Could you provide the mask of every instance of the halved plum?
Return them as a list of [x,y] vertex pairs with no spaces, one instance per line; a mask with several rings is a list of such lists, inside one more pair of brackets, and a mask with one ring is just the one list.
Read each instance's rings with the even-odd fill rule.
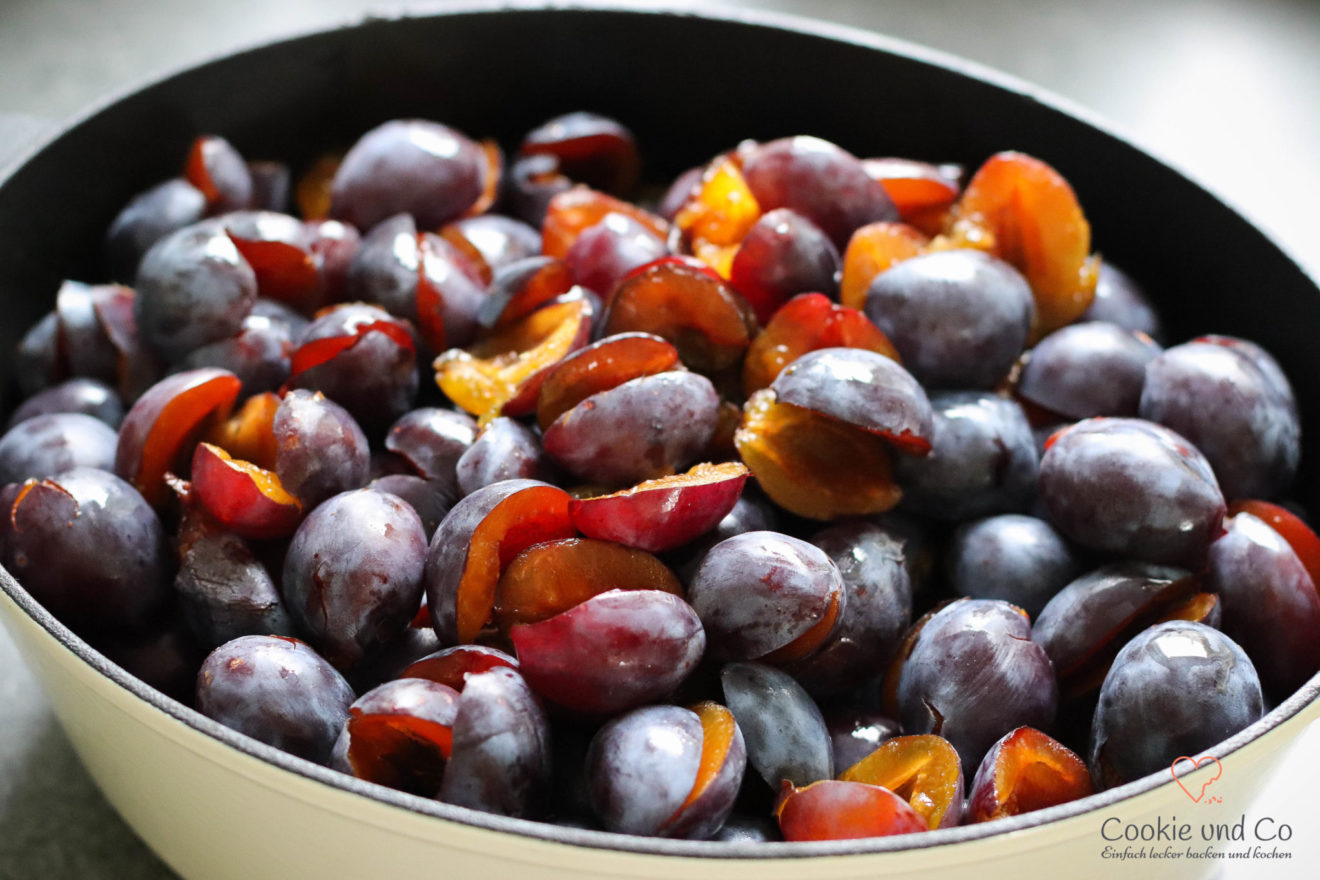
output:
[[929,399],[917,380],[894,360],[867,349],[839,347],[811,351],[787,366],[771,385],[779,403],[798,406],[881,436],[906,454],[924,455],[930,451],[933,428],[933,417]]
[[497,270],[477,313],[477,320],[484,327],[504,328],[548,304],[569,291],[574,283],[568,265],[561,259],[534,255],[510,264]]
[[682,810],[700,774],[704,752],[704,731],[701,719],[692,711],[674,705],[655,705],[633,710],[608,721],[592,738],[585,757],[585,799],[603,827],[617,833],[656,835]]
[[689,598],[710,638],[713,655],[729,660],[762,660],[768,663],[786,662],[809,654],[827,638],[846,600],[842,575],[822,549],[794,537],[770,531],[752,531],[731,537],[710,548],[689,585]]
[[216,214],[250,207],[252,202],[252,180],[247,165],[238,151],[225,138],[215,135],[201,135],[194,139],[186,158],[184,172],[186,179],[205,196],[210,213]]
[[720,401],[711,382],[701,374],[672,370],[636,378],[586,398],[561,415],[544,431],[543,448],[555,461],[582,479],[613,486],[624,485],[668,475],[695,462],[708,447],[718,422]]
[[[183,455],[185,462],[191,459],[193,442],[209,425],[226,419],[241,389],[241,381],[230,371],[213,368],[203,368],[174,374],[162,380],[142,395],[127,414],[121,426],[115,460],[115,473],[134,485],[148,502],[155,506],[165,499],[164,477]],[[178,472],[185,472],[187,467],[177,467]]]
[[438,796],[442,801],[502,815],[524,816],[536,810],[550,779],[551,759],[548,722],[538,699],[518,672],[507,666],[469,675],[459,701],[459,710],[453,728],[453,750]]
[[586,343],[590,336],[592,307],[586,298],[572,298],[543,307],[474,346],[470,351],[451,349],[435,360],[436,381],[443,392],[458,406],[477,417],[482,425],[505,412],[505,406],[519,397],[530,398],[530,407],[535,405],[533,390],[538,391],[547,369]]
[[538,395],[537,419],[542,430],[547,429],[559,416],[590,396],[617,386],[629,380],[674,369],[679,359],[677,349],[668,341],[649,333],[624,333],[609,336],[565,357],[545,378]]
[[543,252],[546,256],[564,258],[579,234],[602,221],[607,214],[618,213],[628,216],[650,229],[663,240],[668,238],[669,224],[659,217],[629,203],[584,186],[576,186],[554,196],[549,203],[542,228]]
[[1034,623],[1031,636],[1049,655],[1059,681],[1061,694],[1066,698],[1080,697],[1098,690],[1116,654],[1133,637],[1198,592],[1200,579],[1183,569],[1132,562],[1106,564],[1072,581],[1047,602]]
[[903,493],[892,477],[889,442],[877,435],[791,404],[777,402],[774,391],[767,389],[754,393],[745,406],[742,424],[734,435],[737,450],[769,497],[786,510],[812,519],[829,520],[843,516],[875,514],[896,507]]
[[516,624],[509,631],[524,676],[540,696],[571,711],[593,716],[609,716],[651,702],[674,690],[693,672],[705,651],[706,636],[696,612],[676,594],[657,590],[609,590],[540,623]]
[[472,643],[491,620],[500,574],[521,551],[534,544],[576,535],[568,513],[569,494],[556,487],[533,480],[509,480],[483,487],[457,503],[432,537],[425,567],[426,598],[435,631],[444,644]]
[[313,235],[308,226],[291,216],[270,211],[245,211],[226,216],[222,221],[229,237],[255,274],[259,296],[279,301],[297,309],[308,309],[320,304],[321,280],[318,262],[312,248]]
[[739,792],[747,761],[744,738],[731,712],[725,707],[712,701],[705,701],[690,708],[701,722],[702,736],[701,757],[693,787],[682,804],[662,827],[661,832],[666,836],[695,839],[709,839],[724,823],[732,809]]
[[497,270],[527,257],[540,253],[541,244],[540,231],[519,220],[496,214],[484,214],[478,216],[463,218],[443,227],[438,234],[466,256],[477,271],[481,282],[488,286]]
[[248,462],[234,459],[223,448],[207,443],[198,443],[192,459],[191,478],[194,493],[203,507],[225,527],[246,538],[267,539],[287,536],[293,533],[302,517],[302,503],[284,489],[276,473]]
[[748,469],[740,463],[699,464],[683,474],[646,481],[622,492],[586,498],[574,498],[570,503],[570,513],[577,528],[585,535],[653,552],[660,552],[681,546],[713,528],[732,510],[749,475]]
[[897,350],[883,333],[862,312],[850,307],[837,305],[821,293],[804,293],[793,298],[783,305],[753,341],[746,354],[743,366],[743,391],[748,396],[770,385],[786,366],[811,351],[824,348],[847,347],[866,349],[900,361]]
[[518,670],[518,662],[515,658],[493,647],[469,644],[449,647],[431,653],[415,661],[404,669],[400,677],[426,679],[461,692],[465,687],[467,676],[503,666]]
[[715,373],[736,365],[756,334],[758,324],[752,307],[735,289],[702,263],[687,257],[665,257],[631,271],[617,287],[604,321],[602,335],[630,332],[652,333],[673,342],[683,363],[698,372]]
[[863,166],[870,177],[880,183],[894,204],[903,222],[934,235],[941,231],[947,212],[959,195],[963,169],[960,165],[930,163],[895,157],[863,159]]
[[381,308],[361,303],[336,305],[320,313],[304,333],[291,359],[290,374],[285,388],[303,388],[322,392],[348,410],[365,430],[373,433],[381,431],[410,408],[418,387],[416,363],[417,348],[409,325]]
[[349,708],[349,718],[334,748],[333,766],[362,779],[425,797],[433,797],[440,788],[453,745],[453,727],[459,711],[460,695],[451,688],[425,679],[404,677],[381,685],[358,698]]
[[723,277],[730,277],[732,260],[739,244],[761,216],[761,208],[748,186],[734,157],[725,155],[717,158],[699,172],[699,177],[675,214],[674,223],[688,241],[694,253]]
[[992,156],[977,171],[953,208],[953,219],[948,238],[957,245],[987,250],[1020,270],[1029,281],[1035,302],[1034,338],[1038,338],[1080,317],[1093,300],[1100,260],[1090,255],[1090,228],[1073,190],[1061,174],[1043,161],[1022,153],[1004,152]]
[[1285,539],[1311,576],[1313,582],[1320,588],[1320,538],[1300,517],[1277,504],[1260,500],[1233,501],[1229,506],[1229,516],[1235,516],[1239,513],[1248,513],[1264,522]]
[[1094,788],[1088,767],[1076,754],[1053,738],[1031,727],[1020,727],[1001,738],[985,756],[972,783],[967,806],[967,821],[978,822],[1012,816],[1077,800],[1093,793]]
[[784,839],[791,842],[814,840],[843,840],[896,835],[928,830],[927,822],[900,796],[882,787],[854,781],[822,780],[800,789],[786,781],[775,811]]
[[905,799],[931,830],[959,825],[963,810],[964,782],[960,758],[952,745],[943,737],[932,734],[892,737],[866,757],[841,773],[838,779],[881,786]]
[[532,545],[517,555],[502,573],[496,589],[494,612],[496,622],[506,634],[514,625],[536,623],[562,613],[601,593],[611,590],[658,590],[679,596],[683,593],[681,583],[666,565],[650,553],[606,540],[567,538]]
[[[1225,632],[1240,644],[1254,663],[1267,694],[1279,700],[1292,693],[1320,669],[1320,596],[1314,576],[1287,537],[1267,522],[1244,510],[1224,522],[1226,532],[1211,545],[1206,589],[1216,592],[1223,604]],[[1314,533],[1306,541],[1299,529],[1293,531],[1303,544],[1315,541]]]
[[526,134],[519,148],[522,155],[553,155],[558,161],[560,171],[573,180],[620,195],[626,194],[636,182],[640,164],[637,145],[631,132],[616,120],[594,113],[580,111],[565,114],[549,120]]
[[269,470],[275,470],[278,448],[273,429],[273,423],[280,404],[280,398],[272,392],[263,392],[247,399],[236,413],[214,427],[207,436],[207,441],[222,448],[232,456]]

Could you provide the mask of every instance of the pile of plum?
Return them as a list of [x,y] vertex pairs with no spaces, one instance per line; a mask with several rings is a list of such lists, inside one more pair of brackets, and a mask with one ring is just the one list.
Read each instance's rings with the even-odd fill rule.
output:
[[105,244],[108,285],[67,281],[16,353],[23,402],[0,442],[3,564],[57,617],[126,669],[225,725],[278,748],[372,782],[480,810],[630,834],[731,840],[832,839],[907,833],[1022,814],[1165,770],[1178,755],[1199,755],[1251,723],[1320,669],[1320,540],[1281,500],[1298,468],[1301,429],[1292,390],[1274,358],[1250,341],[1210,335],[1164,349],[1157,317],[1134,282],[1091,252],[1090,229],[1071,187],[1050,165],[1020,153],[995,154],[964,183],[962,168],[894,158],[860,159],[817,137],[743,143],[653,193],[639,188],[639,149],[619,122],[576,112],[534,129],[510,155],[434,121],[392,120],[305,169],[245,159],[220,136],[198,137],[177,176],[138,195],[114,218]]

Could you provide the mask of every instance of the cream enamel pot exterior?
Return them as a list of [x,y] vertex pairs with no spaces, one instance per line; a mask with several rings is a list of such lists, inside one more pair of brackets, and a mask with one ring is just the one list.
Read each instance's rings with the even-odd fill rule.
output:
[[[223,58],[133,92],[84,117],[28,156],[0,184],[0,296],[8,312],[0,338],[5,352],[49,305],[61,277],[96,280],[100,235],[129,196],[169,174],[196,132],[223,133],[247,156],[305,160],[389,117],[425,116],[506,141],[557,112],[586,108],[617,116],[633,127],[659,180],[745,138],[812,132],[864,155],[907,155],[975,165],[998,149],[1018,148],[1049,160],[1072,182],[1093,224],[1098,248],[1147,284],[1177,338],[1218,329],[1255,339],[1275,353],[1293,378],[1308,432],[1320,407],[1320,355],[1310,342],[1320,325],[1320,292],[1312,280],[1256,228],[1199,187],[1130,144],[1026,86],[942,56],[858,31],[758,13],[692,14],[661,10],[490,5],[413,18],[377,19]],[[433,876],[499,878],[930,878],[1102,877],[1119,866],[1100,858],[1104,820],[1137,825],[1189,812],[1188,796],[1164,772],[1070,805],[984,825],[888,839],[748,846],[624,837],[489,816],[361,783],[240,736],[141,684],[54,620],[2,571],[0,615],[45,689],[79,755],[115,807],[157,853],[187,880]],[[1233,821],[1288,745],[1320,714],[1320,677],[1214,752],[1223,768],[1214,790],[1222,806],[1197,805],[1196,821]],[[1123,876],[1198,877],[1211,874],[1217,862],[1124,862]],[[1297,484],[1302,502],[1316,504],[1314,466],[1307,464]],[[1211,767],[1183,779],[1194,791]]]

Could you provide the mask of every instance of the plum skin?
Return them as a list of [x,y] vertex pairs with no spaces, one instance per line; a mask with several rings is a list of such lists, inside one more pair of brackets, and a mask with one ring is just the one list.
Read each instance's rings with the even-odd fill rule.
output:
[[1108,787],[1167,770],[1178,756],[1197,756],[1260,718],[1264,710],[1261,686],[1255,668],[1243,650],[1227,636],[1202,624],[1185,621],[1168,621],[1145,630],[1121,649],[1103,683],[1093,722],[1089,764],[1097,787]]

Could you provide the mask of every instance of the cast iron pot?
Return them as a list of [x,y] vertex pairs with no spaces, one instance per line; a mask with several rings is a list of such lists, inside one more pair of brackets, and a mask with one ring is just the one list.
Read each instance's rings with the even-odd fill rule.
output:
[[[1277,356],[1293,379],[1309,433],[1320,410],[1320,350],[1311,343],[1320,326],[1318,285],[1257,228],[1192,182],[1052,97],[966,63],[860,31],[763,14],[482,4],[428,16],[373,20],[224,57],[135,91],[87,115],[30,154],[0,184],[0,349],[6,352],[50,304],[61,279],[99,280],[100,239],[110,220],[134,193],[172,174],[196,133],[221,133],[249,157],[305,161],[391,117],[424,116],[508,143],[553,114],[586,108],[618,117],[637,132],[651,178],[665,178],[745,139],[812,133],[863,155],[900,155],[977,165],[995,151],[1016,148],[1046,159],[1073,184],[1094,228],[1096,249],[1139,279],[1162,309],[1172,340],[1214,330],[1254,338]],[[104,658],[42,609],[6,572],[0,571],[0,614],[42,684],[78,753],[109,799],[150,846],[185,878],[347,878],[440,875],[457,878],[800,878],[1102,876],[1115,864],[1100,857],[1105,819],[1138,825],[1194,807],[1165,772],[1082,801],[984,825],[892,838],[810,844],[741,845],[634,838],[490,816],[377,787],[302,761],[233,732],[151,689]],[[1218,749],[1222,806],[1199,806],[1197,821],[1235,821],[1273,762],[1320,711],[1320,677]],[[1124,863],[1125,876],[1202,877],[1215,863]],[[1315,509],[1315,466],[1307,464],[1299,478],[1298,496]],[[1209,767],[1184,780],[1195,792]]]

